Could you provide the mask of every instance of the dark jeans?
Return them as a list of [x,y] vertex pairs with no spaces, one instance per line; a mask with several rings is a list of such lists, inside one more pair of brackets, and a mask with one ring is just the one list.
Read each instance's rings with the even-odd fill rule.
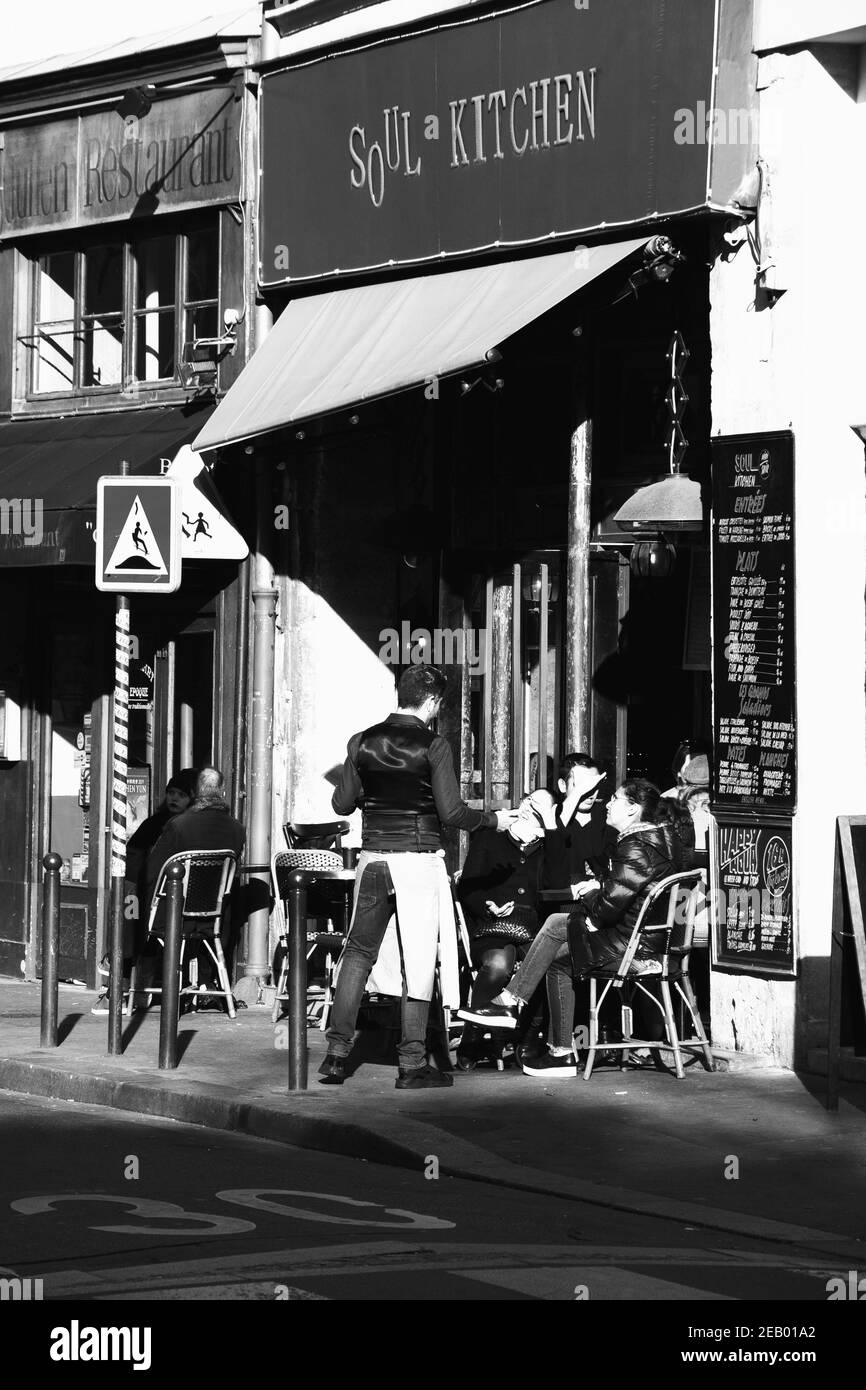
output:
[[471,996],[471,1006],[476,1009],[486,1007],[501,991],[508,983],[513,973],[517,955],[517,951],[515,945],[484,946],[483,938],[472,943],[471,952],[473,964],[477,966],[477,973]]
[[541,980],[545,978],[550,1014],[549,1044],[553,1047],[572,1049],[573,1043],[575,1001],[570,954],[568,949],[567,926],[568,916],[564,913],[556,913],[549,917],[537,935],[522,964],[511,992],[528,1004]]
[[[326,1034],[330,1054],[347,1058],[352,1046],[360,1007],[368,977],[375,963],[391,917],[396,908],[396,897],[387,861],[380,860],[367,864],[357,885],[354,924],[342,955],[329,1029]],[[400,1068],[405,1071],[422,1067],[426,1062],[426,1035],[429,1001],[408,998],[404,970],[401,1015],[402,1035],[398,1050]]]

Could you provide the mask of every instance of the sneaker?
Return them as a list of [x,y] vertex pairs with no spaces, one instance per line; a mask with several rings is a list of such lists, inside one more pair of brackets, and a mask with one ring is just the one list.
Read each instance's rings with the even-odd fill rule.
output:
[[555,1056],[549,1053],[531,1061],[522,1063],[522,1069],[525,1074],[552,1079],[562,1079],[576,1078],[578,1074],[578,1066],[574,1053],[563,1056]]
[[108,1016],[110,1011],[109,1006],[109,991],[105,990],[100,995],[91,1010],[91,1015],[104,1016]]
[[475,1009],[468,1007],[457,1011],[457,1016],[487,1029],[499,1028],[506,1029],[514,1029],[518,1025],[514,1011],[503,1006],[491,1005]]
[[395,1085],[395,1089],[423,1089],[449,1087],[453,1086],[453,1077],[448,1073],[442,1072],[428,1065],[406,1071],[401,1068]]

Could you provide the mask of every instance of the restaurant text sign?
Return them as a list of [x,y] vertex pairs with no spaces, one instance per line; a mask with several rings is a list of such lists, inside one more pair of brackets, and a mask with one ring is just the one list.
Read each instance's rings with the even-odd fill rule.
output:
[[266,75],[262,79],[260,281],[270,285],[559,237],[579,231],[700,207],[707,198],[707,147],[676,142],[677,115],[710,97],[714,50],[713,7],[688,0],[612,0],[578,9],[571,0],[543,0],[537,4],[474,22],[454,24]]
[[712,441],[713,499],[711,549],[713,600],[714,805],[786,811],[796,807],[796,784],[793,435],[784,433],[718,438]]
[[156,102],[146,115],[126,120],[115,110],[105,110],[5,132],[2,153],[2,191],[0,195],[0,236],[9,237],[137,215],[175,210],[240,197],[240,161],[238,143],[240,103],[233,88],[224,87]]

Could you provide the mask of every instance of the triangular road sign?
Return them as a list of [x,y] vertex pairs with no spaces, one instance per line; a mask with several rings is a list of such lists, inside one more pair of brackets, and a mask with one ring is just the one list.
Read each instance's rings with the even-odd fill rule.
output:
[[105,575],[167,575],[168,571],[152,528],[137,492],[133,503],[105,569]]
[[242,560],[250,553],[246,542],[231,521],[225,506],[200,456],[186,444],[178,451],[165,476],[178,479],[180,485],[181,553],[184,559]]

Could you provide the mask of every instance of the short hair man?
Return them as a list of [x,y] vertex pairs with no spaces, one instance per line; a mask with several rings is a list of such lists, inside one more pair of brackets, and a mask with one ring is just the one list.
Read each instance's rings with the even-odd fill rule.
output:
[[397,1089],[416,1089],[452,1085],[452,1077],[427,1065],[426,1026],[440,939],[444,966],[449,949],[456,969],[454,908],[443,856],[441,833],[443,825],[469,832],[484,826],[506,830],[517,813],[473,810],[461,800],[449,744],[429,727],[439,711],[448,682],[435,667],[417,665],[406,670],[398,683],[398,710],[376,725],[352,736],[331,804],[341,816],[363,807],[362,853],[358,863],[353,921],[341,960],[328,1040],[329,1052],[320,1070],[324,1084],[342,1084],[366,981],[377,958],[391,917],[395,914],[403,977],[402,1022]]
[[170,820],[148,856],[146,869],[147,889],[146,901],[149,907],[161,870],[171,856],[185,851],[223,849],[232,849],[240,857],[244,848],[245,834],[243,825],[232,817],[225,796],[225,780],[220,770],[214,767],[203,767],[198,774],[195,785],[195,799],[190,807]]
[[[195,783],[195,799],[189,808],[171,819],[148,856],[146,867],[146,912],[150,910],[154,891],[163,867],[173,855],[186,851],[233,850],[240,861],[243,853],[245,834],[243,825],[232,816],[225,795],[225,780],[220,770],[214,767],[205,767],[200,770]],[[231,961],[232,943],[228,942],[225,948],[226,958]]]

